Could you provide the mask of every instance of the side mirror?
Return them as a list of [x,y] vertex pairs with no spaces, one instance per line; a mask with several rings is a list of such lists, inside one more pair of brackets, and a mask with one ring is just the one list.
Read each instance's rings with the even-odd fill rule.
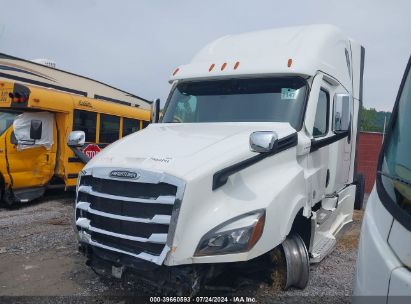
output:
[[258,131],[251,133],[249,140],[250,146],[251,151],[261,153],[267,153],[273,151],[277,148],[278,144],[278,135],[273,131]]
[[152,112],[151,119],[152,123],[157,123],[159,122],[160,106],[160,99],[155,99],[152,104]]
[[71,132],[70,132],[67,143],[69,147],[80,147],[84,145],[85,141],[85,132],[83,131],[73,131]]
[[348,131],[351,123],[351,116],[352,100],[350,95],[346,94],[336,94],[334,97],[334,102],[333,125],[333,131],[337,133],[341,132]]
[[42,136],[42,121],[40,120],[31,120],[30,131],[30,139],[35,140],[40,140]]

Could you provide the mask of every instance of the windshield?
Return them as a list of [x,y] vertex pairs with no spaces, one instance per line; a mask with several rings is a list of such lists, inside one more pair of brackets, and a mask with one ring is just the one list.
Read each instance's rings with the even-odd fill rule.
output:
[[162,122],[171,123],[232,122],[288,122],[296,129],[300,130],[306,95],[306,81],[299,77],[272,77],[270,78],[232,79],[224,80],[212,80],[180,83],[174,89],[169,100]]
[[15,118],[16,118],[18,114],[16,113],[0,112],[0,135],[2,135],[9,127],[13,122]]
[[382,164],[379,173],[381,177],[382,185],[389,196],[403,211],[411,215],[411,131],[408,120],[411,116],[411,75],[409,72],[403,87],[396,110],[396,115],[393,121],[390,134],[388,135],[383,154]]

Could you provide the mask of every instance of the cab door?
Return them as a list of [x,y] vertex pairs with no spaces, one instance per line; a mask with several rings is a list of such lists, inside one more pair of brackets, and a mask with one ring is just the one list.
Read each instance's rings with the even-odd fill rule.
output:
[[332,129],[336,142],[330,146],[330,156],[332,160],[332,172],[329,190],[331,192],[337,192],[346,186],[349,182],[349,175],[351,162],[352,144],[353,133],[352,122],[353,105],[351,96],[346,93],[335,93],[333,100],[333,114]]
[[[14,128],[10,128],[7,132],[5,137],[6,145],[6,160],[9,170],[9,174],[13,190],[38,187],[46,185],[53,175],[55,162],[56,144],[54,139],[52,146],[48,147],[44,145],[31,144],[27,142],[23,143],[15,138],[16,136]],[[52,125],[52,136],[53,140],[56,136],[54,118],[51,123]]]
[[307,107],[305,119],[305,126],[309,140],[311,141],[311,145],[307,155],[307,168],[306,172],[307,188],[307,196],[309,200],[309,204],[313,206],[319,202],[324,196],[329,178],[329,143],[328,145],[329,137],[333,135],[330,131],[330,111],[331,103],[330,99],[332,87],[323,79],[323,76],[320,72],[314,79],[311,90],[310,97]]
[[329,136],[329,130],[330,96],[328,89],[326,89],[324,83],[319,92],[317,103],[313,128],[312,133],[312,141],[311,152],[308,158],[308,164],[310,169],[316,171],[315,178],[311,178],[311,184],[312,190],[311,195],[313,199],[312,204],[317,203],[322,197],[328,184],[329,176],[329,145],[324,144]]
[[[11,124],[12,125],[15,118],[18,114],[13,112],[8,112],[4,110],[0,110],[0,176],[1,182],[0,180],[0,187],[4,186],[7,188],[10,184],[10,179],[8,174],[8,170],[7,166],[6,157],[7,130],[12,129]],[[1,198],[3,189],[0,189],[0,200]],[[4,185],[1,185],[2,182],[4,182]]]

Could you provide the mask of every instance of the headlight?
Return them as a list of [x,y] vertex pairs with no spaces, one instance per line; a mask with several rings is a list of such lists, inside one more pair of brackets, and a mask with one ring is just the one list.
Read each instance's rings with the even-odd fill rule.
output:
[[216,227],[203,236],[198,245],[194,256],[201,256],[223,254],[243,252],[250,250],[254,246],[261,236],[263,231],[265,220],[265,210],[259,210],[239,216]]

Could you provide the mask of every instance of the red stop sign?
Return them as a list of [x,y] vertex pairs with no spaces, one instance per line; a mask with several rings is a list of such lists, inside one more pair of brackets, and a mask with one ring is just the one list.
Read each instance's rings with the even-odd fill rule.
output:
[[83,149],[83,153],[85,154],[91,159],[98,153],[101,151],[100,147],[98,145],[92,144],[90,144],[86,146],[87,147]]

